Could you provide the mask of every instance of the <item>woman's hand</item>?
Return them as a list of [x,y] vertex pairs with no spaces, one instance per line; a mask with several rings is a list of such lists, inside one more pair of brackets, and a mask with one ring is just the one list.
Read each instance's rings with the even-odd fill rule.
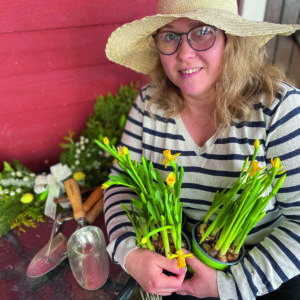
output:
[[[174,292],[178,291],[181,287],[186,273],[186,268],[177,268],[177,264],[176,259],[169,259],[159,254],[153,252],[147,249],[143,249],[139,248],[130,252],[126,258],[125,266],[128,272],[142,287],[146,292],[151,293],[158,294],[164,296],[170,295]],[[164,270],[169,271],[175,275],[167,275],[163,273],[163,269]]]
[[[180,290],[175,293],[183,295],[191,295],[198,298],[213,297],[219,298],[219,294],[217,284],[217,271],[207,266],[201,262],[195,257],[190,258],[186,258],[186,262],[195,272],[192,278],[188,279],[184,281]],[[183,252],[188,253],[186,250]]]

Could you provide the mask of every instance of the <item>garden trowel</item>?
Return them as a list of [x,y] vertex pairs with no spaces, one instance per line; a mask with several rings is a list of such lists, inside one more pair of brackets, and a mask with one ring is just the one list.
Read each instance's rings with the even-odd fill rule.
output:
[[61,232],[57,233],[63,222],[69,219],[72,219],[72,217],[61,218],[61,214],[58,214],[55,220],[52,228],[50,237],[49,241],[34,257],[30,263],[28,267],[26,272],[27,276],[34,278],[39,277],[49,272],[63,261],[67,256],[67,239]]
[[[68,239],[60,232],[58,232],[64,221],[73,219],[73,216],[69,216],[63,217],[59,213],[54,221],[54,223],[51,232],[49,241],[34,257],[30,263],[27,269],[26,273],[28,277],[34,278],[39,277],[47,273],[53,269],[57,266],[68,256],[67,251],[67,245]],[[103,211],[103,193],[100,193],[99,188],[96,188],[90,195],[85,202],[84,210],[87,210],[86,217],[89,224],[92,224],[100,213]]]
[[106,247],[105,237],[101,229],[96,226],[88,226],[89,222],[86,218],[86,214],[84,210],[78,184],[72,177],[64,182],[66,192],[72,205],[74,218],[77,222],[79,229],[71,235],[67,244],[69,262],[74,276],[79,285],[88,290],[94,290],[100,288],[107,280],[109,272],[109,262]]

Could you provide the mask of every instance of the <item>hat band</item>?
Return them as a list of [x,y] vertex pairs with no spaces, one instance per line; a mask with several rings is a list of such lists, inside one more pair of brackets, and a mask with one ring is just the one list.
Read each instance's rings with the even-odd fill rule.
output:
[[200,0],[202,1],[196,0],[159,0],[157,7],[157,14],[180,14],[184,13],[188,11],[204,9],[215,9],[222,10],[238,15],[237,0]]

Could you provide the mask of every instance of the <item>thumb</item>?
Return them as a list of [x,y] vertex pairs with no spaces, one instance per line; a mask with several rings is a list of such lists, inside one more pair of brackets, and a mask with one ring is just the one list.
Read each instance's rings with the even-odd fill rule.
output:
[[[194,254],[192,257],[187,257],[186,260],[187,265],[193,269],[195,273],[198,273],[204,265]],[[185,254],[191,253],[189,251],[185,250],[184,251]]]
[[181,274],[185,274],[187,269],[188,268],[178,268],[177,266],[177,262],[176,258],[170,259],[167,258],[162,256],[160,261],[159,263],[161,268],[162,268],[174,274],[180,275]]

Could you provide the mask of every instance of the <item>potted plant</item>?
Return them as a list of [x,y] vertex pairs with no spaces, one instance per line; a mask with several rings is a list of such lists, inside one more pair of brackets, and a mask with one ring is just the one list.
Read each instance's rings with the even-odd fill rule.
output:
[[[266,213],[264,210],[270,199],[274,197],[286,178],[279,158],[271,159],[272,168],[268,169],[260,167],[258,161],[255,160],[260,145],[258,140],[254,141],[254,153],[250,162],[248,157],[245,161],[239,177],[230,189],[224,189],[220,192],[216,192],[212,203],[203,221],[196,224],[193,230],[192,252],[200,259],[213,268],[224,270],[229,265],[237,263],[244,253],[243,244],[248,234],[258,221],[262,219]],[[220,208],[214,221],[210,223],[210,217]],[[274,185],[275,175],[281,175],[277,181]],[[265,194],[270,186],[272,186],[271,192]]]
[[[113,145],[110,145],[109,138],[105,137],[95,141],[101,148],[111,154],[124,172],[117,175],[110,175],[109,180],[102,185],[103,189],[113,185],[122,185],[132,188],[136,193],[138,197],[131,200],[129,209],[125,204],[121,204],[133,226],[135,231],[139,247],[146,248],[164,255],[170,259],[176,258],[178,268],[186,268],[185,257],[191,254],[185,255],[181,249],[187,246],[182,244],[182,211],[183,203],[180,203],[180,193],[184,172],[182,166],[179,170],[177,163],[174,162],[179,154],[172,155],[170,150],[165,150],[164,153],[165,158],[163,162],[166,166],[170,164],[174,170],[168,174],[165,183],[158,169],[154,170],[152,163],[142,156],[142,162],[132,161],[130,156],[130,152],[127,147],[117,148]],[[189,243],[186,237],[186,243]]]

